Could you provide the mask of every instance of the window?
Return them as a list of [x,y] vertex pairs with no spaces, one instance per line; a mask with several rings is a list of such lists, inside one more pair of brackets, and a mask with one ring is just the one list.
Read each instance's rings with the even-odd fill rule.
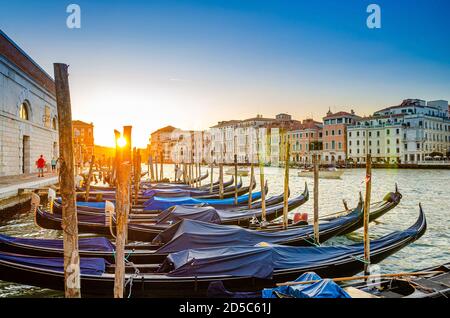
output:
[[400,129],[397,128],[396,131],[397,136],[400,132]]
[[396,152],[399,153],[400,153],[400,148],[396,148]]
[[52,121],[52,129],[57,130],[57,119],[55,116]]
[[387,136],[388,135],[390,135],[390,130],[388,128],[386,131]]
[[377,137],[380,137],[380,133],[381,132],[377,131]]
[[342,135],[342,131],[340,130],[338,130],[338,135]]
[[342,149],[342,144],[340,141],[338,144],[338,148],[341,149]]
[[350,131],[349,133],[349,137],[352,137],[352,133]]
[[19,110],[19,117],[24,120],[29,120],[29,107],[27,103],[25,102],[23,102],[20,107]]
[[416,146],[417,150],[420,150],[420,143],[417,143]]
[[335,147],[335,142],[333,139],[332,144],[332,146],[331,146],[334,151]]
[[331,132],[332,136],[336,135],[335,134],[335,131],[333,129]]

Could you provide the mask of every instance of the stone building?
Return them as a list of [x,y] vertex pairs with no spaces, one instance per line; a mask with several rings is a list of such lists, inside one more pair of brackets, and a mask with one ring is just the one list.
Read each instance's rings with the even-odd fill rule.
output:
[[75,158],[77,163],[85,163],[89,161],[94,153],[94,127],[93,123],[88,123],[78,120],[74,120],[72,123],[73,134],[74,148]]
[[278,166],[281,160],[280,155],[283,151],[282,137],[286,132],[299,126],[300,122],[292,119],[290,115],[282,113],[273,118],[266,118],[261,115],[243,120],[235,120],[223,121],[210,128],[209,133],[211,137],[211,146],[214,160],[217,162],[232,163],[234,160],[234,154],[236,154],[239,163],[257,162],[258,158],[257,152],[259,147],[260,160],[266,164]]
[[35,163],[41,153],[49,163],[52,157],[57,157],[59,151],[58,140],[57,113],[54,80],[41,67],[4,33],[0,29],[0,176],[16,175],[35,172],[37,171]]
[[406,99],[399,105],[388,107],[374,113],[374,115],[357,121],[355,125],[349,126],[347,131],[348,147],[348,157],[354,161],[364,163],[366,153],[371,153],[374,162],[380,162],[417,164],[424,161],[429,157],[436,157],[443,158],[449,156],[450,148],[450,121],[447,106],[449,102],[443,100],[426,102],[419,99]]

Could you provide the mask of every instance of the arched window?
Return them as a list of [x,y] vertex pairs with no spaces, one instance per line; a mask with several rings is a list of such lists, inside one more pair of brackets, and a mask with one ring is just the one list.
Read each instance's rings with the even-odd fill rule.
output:
[[55,116],[52,121],[52,129],[57,130],[57,119]]
[[24,120],[29,120],[29,107],[27,102],[23,102],[20,107],[19,112],[19,117]]

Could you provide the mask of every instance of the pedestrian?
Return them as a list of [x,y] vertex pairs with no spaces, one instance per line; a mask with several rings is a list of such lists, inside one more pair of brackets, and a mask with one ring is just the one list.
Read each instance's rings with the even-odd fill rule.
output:
[[57,162],[54,156],[51,161],[52,172],[55,172],[56,170],[56,166]]
[[44,177],[44,170],[46,163],[46,162],[42,154],[41,154],[39,159],[36,162],[36,163],[38,170],[38,177]]

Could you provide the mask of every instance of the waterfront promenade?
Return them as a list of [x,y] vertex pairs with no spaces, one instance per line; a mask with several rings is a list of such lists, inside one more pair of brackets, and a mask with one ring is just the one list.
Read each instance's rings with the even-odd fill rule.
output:
[[[0,177],[0,203],[9,198],[15,197],[19,195],[19,189],[31,189],[43,187],[55,184],[58,182],[58,175],[55,173],[50,173],[46,172],[44,177],[37,177],[37,173],[29,174],[25,174],[12,176],[8,176]],[[0,210],[2,209],[2,205],[0,204]]]

